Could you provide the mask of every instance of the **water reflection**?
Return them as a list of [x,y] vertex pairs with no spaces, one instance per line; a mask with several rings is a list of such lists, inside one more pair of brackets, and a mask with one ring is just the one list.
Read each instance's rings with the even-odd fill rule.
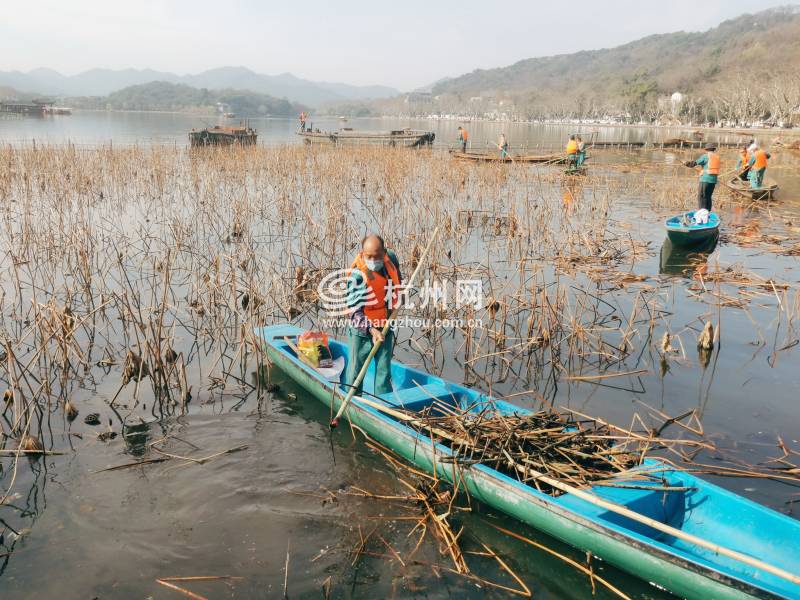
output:
[[[0,506],[4,509],[0,514],[0,577],[4,574],[9,565],[17,545],[32,529],[35,523],[44,512],[46,508],[45,486],[47,482],[47,463],[39,457],[18,458],[26,462],[30,471],[30,476],[13,491],[2,490]],[[0,466],[0,475],[5,474]]]
[[140,457],[146,454],[148,447],[148,443],[150,440],[150,424],[146,422],[131,424],[123,423],[122,431],[126,449],[128,453],[135,457]]
[[668,237],[664,240],[660,253],[660,265],[659,272],[663,274],[692,278],[696,272],[705,270],[708,258],[715,251],[718,241],[718,235],[698,245],[688,248],[676,247]]

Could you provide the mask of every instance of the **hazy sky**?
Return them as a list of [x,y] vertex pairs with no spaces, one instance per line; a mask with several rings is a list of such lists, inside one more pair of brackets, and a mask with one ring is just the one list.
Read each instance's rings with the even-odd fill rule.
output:
[[727,18],[781,4],[775,0],[617,0],[599,1],[475,0],[444,1],[430,0],[315,0],[297,1],[217,0],[38,0],[28,1],[0,0],[0,70],[26,70],[46,66],[70,75],[93,67],[120,68],[150,68],[185,74],[220,66],[239,65],[272,75],[288,71],[303,78],[359,84],[384,84],[407,90],[478,68],[504,66],[524,58],[615,46],[652,33],[707,30]]

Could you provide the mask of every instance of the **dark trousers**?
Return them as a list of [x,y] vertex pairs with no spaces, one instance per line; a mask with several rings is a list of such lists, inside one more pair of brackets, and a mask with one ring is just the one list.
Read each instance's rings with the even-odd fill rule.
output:
[[462,140],[461,144],[462,146],[462,153],[466,153],[467,147],[467,142],[466,140]]
[[702,209],[704,208],[711,212],[712,209],[712,197],[716,184],[717,183],[704,182],[700,182],[698,189],[698,209]]

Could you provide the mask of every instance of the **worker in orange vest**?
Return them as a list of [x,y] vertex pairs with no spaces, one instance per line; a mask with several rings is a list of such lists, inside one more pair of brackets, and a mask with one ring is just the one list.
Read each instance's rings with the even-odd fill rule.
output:
[[458,141],[461,145],[462,153],[466,153],[467,143],[469,138],[469,134],[467,130],[459,125],[458,130]]
[[750,160],[750,154],[748,148],[749,144],[744,144],[740,150],[739,160],[737,164],[737,169],[739,172],[738,177],[743,181],[747,181],[750,168],[749,162]]
[[700,174],[698,192],[698,209],[706,209],[710,212],[712,209],[712,195],[717,182],[718,177],[721,171],[721,160],[714,143],[710,143],[705,146],[706,153],[697,159],[683,164],[688,167],[695,168],[699,167]]
[[760,148],[754,143],[751,147],[751,154],[749,162],[749,180],[752,189],[757,189],[762,187],[768,160],[772,156],[767,152]]
[[578,156],[578,143],[575,135],[570,135],[569,140],[566,146],[567,161],[569,166],[573,167],[577,164]]
[[[348,330],[348,351],[346,383],[352,386],[374,344],[382,342],[374,358],[375,363],[373,395],[388,394],[393,391],[391,379],[391,360],[394,343],[394,332],[390,327],[384,339],[382,330],[392,310],[397,306],[401,289],[401,277],[398,259],[393,251],[386,248],[383,238],[375,234],[369,234],[362,241],[362,247],[352,264],[347,282],[347,304],[350,315]],[[355,392],[359,396],[363,391],[360,385]]]
[[303,110],[299,116],[301,131],[304,132],[306,131],[306,114]]

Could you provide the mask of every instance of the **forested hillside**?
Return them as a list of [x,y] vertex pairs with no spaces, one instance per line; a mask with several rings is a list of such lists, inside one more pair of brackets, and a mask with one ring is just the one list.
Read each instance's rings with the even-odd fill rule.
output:
[[[432,90],[438,101],[454,109],[464,110],[489,98],[499,100],[499,105],[521,117],[626,115],[634,119],[653,120],[671,112],[685,120],[778,121],[787,120],[800,104],[800,6],[772,9],[726,21],[710,31],[689,33],[683,32],[650,36],[618,47],[524,60],[507,67],[476,71],[440,82]],[[664,101],[677,91],[685,99],[676,107]]]
[[240,116],[295,116],[305,107],[287,100],[263,94],[242,90],[228,89],[214,90],[164,82],[152,82],[144,84],[131,86],[102,97],[82,97],[69,99],[69,103],[77,108],[86,108],[122,110],[145,110],[178,111],[194,110],[204,112],[218,110],[220,105]]

